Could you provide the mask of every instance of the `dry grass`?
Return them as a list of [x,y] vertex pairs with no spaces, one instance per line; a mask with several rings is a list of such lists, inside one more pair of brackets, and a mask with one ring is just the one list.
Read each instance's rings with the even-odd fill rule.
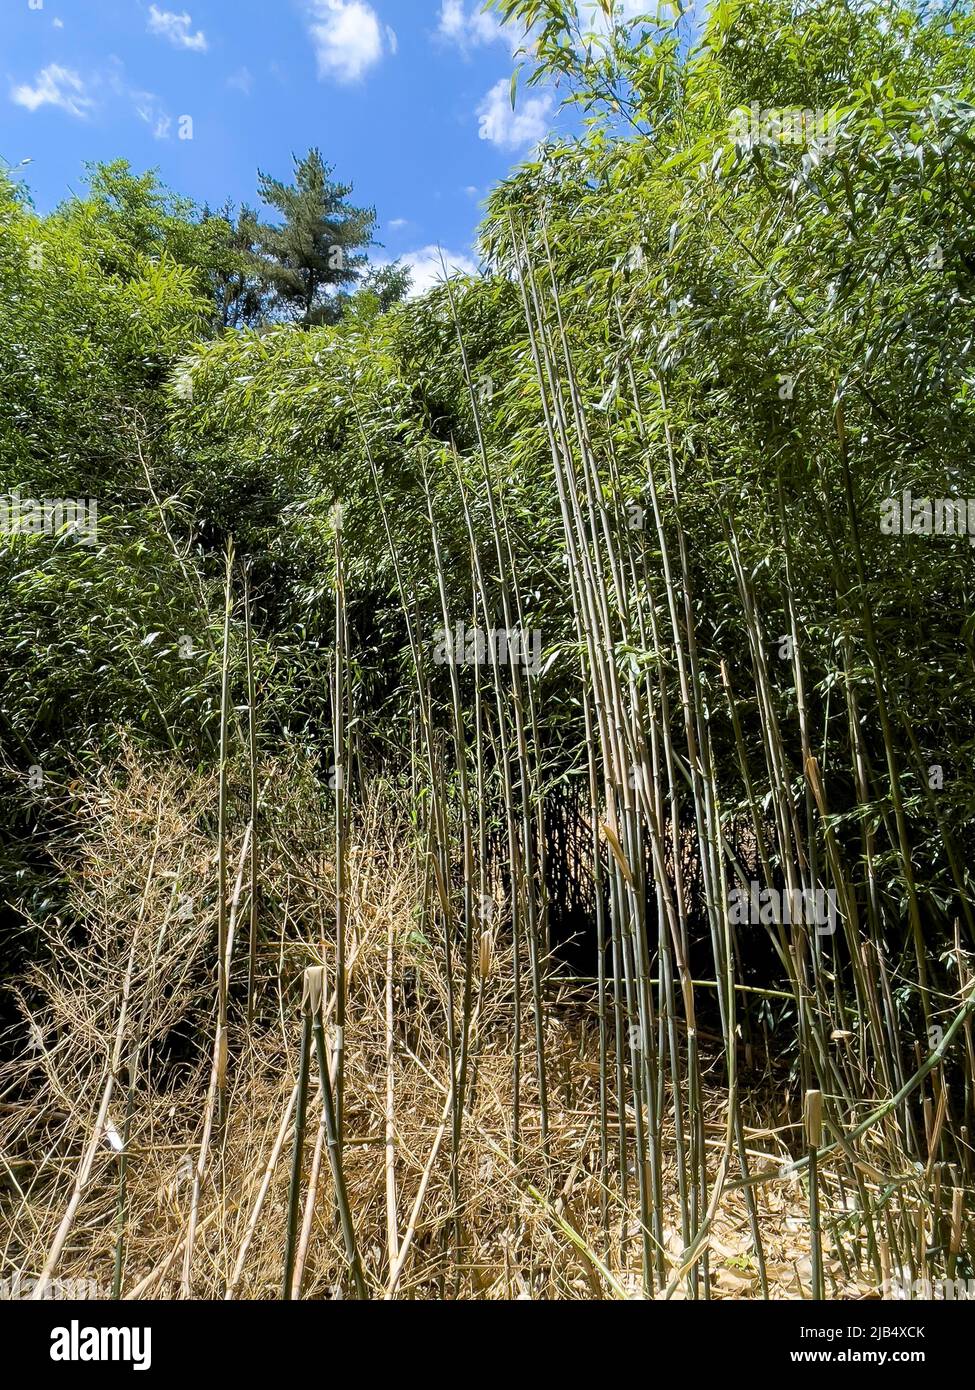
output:
[[[77,809],[79,832],[61,865],[67,892],[64,912],[37,923],[40,961],[16,988],[23,1020],[1,1082],[3,1278],[35,1279],[44,1267],[75,1191],[76,1207],[53,1273],[56,1278],[94,1280],[102,1297],[110,1296],[119,1247],[122,1297],[174,1298],[185,1292],[183,1261],[193,1182],[204,1124],[215,1019],[215,783],[133,758],[90,785]],[[532,1068],[522,1066],[521,1165],[511,1162],[512,964],[501,927],[482,952],[459,1166],[460,1211],[452,1207],[443,946],[422,935],[423,864],[393,797],[377,795],[354,825],[350,854],[349,987],[346,1037],[345,1174],[370,1295],[418,1299],[584,1299],[640,1296],[641,1246],[635,1191],[599,1193],[599,1062],[591,999],[550,980],[546,1015],[551,1153],[543,1162]],[[188,1289],[199,1299],[281,1297],[302,971],[310,964],[334,965],[332,864],[315,832],[322,813],[313,776],[298,764],[262,768],[265,803],[256,1020],[246,1028],[246,895],[231,895],[230,918],[238,939],[232,967],[226,1119],[215,1130],[202,1180]],[[308,1220],[300,1297],[348,1297],[349,1289],[327,1162],[321,1164],[313,1212],[306,1201],[319,1140],[319,1096],[312,1085],[301,1212]],[[809,1297],[808,1200],[795,1178],[760,1188],[758,1203],[771,1297]],[[740,1191],[726,1191],[709,1236],[710,1295],[739,1298],[761,1293],[747,1210]],[[664,1178],[669,1268],[680,1267],[683,1249],[675,1163],[668,1157]],[[826,1248],[832,1296],[863,1297],[874,1282],[853,1264],[847,1273]],[[706,1134],[716,1170],[727,1106],[716,1084],[706,1091]],[[778,1132],[756,1128],[745,1135],[751,1155],[788,1158]],[[238,826],[227,843],[232,885],[240,878],[247,838]],[[602,1229],[601,1194],[608,1207],[608,1243]],[[386,1167],[388,1117],[394,1163]],[[399,1281],[390,1273],[404,1244]],[[521,1035],[530,1031],[528,1000]]]

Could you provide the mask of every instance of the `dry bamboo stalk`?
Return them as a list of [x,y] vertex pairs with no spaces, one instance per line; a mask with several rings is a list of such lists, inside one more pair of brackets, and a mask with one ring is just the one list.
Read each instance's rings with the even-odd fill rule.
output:
[[390,1270],[395,1268],[399,1253],[398,1216],[397,1212],[396,1157],[395,1077],[395,1031],[393,988],[394,948],[392,921],[388,920],[385,994],[386,1054],[385,1158],[387,1248]]
[[454,1099],[453,1094],[454,1086],[450,1085],[440,1124],[424,1169],[406,1230],[400,1243],[396,1259],[392,1266],[384,1295],[384,1302],[395,1298],[416,1232],[417,1226],[429,1183],[441,1144],[446,1133],[447,1123],[453,1109]]
[[138,918],[134,929],[123,986],[112,1051],[93,1131],[78,1167],[71,1197],[55,1236],[43,1268],[31,1296],[33,1300],[44,1299],[49,1288],[88,1184],[98,1147],[103,1138],[115,1081],[122,1057],[134,966],[157,855],[161,830],[161,800],[157,812],[155,838]]
[[966,1194],[964,1189],[957,1187],[953,1189],[950,1224],[949,1249],[947,1267],[948,1278],[953,1280],[956,1264],[962,1248],[963,1228],[963,1222]]
[[[192,1264],[202,1183],[205,1175],[213,1132],[218,1122],[219,1097],[225,1085],[228,1057],[228,1043],[226,1018],[221,1026],[218,1012],[211,1063],[211,1073],[206,1102],[203,1133],[193,1180],[185,1244],[181,1296],[187,1299],[192,1298]],[[249,823],[244,835],[229,915],[224,906],[225,918],[223,945],[219,966],[220,976],[225,981],[229,979],[236,931],[236,920],[249,848],[252,827]]]
[[316,1136],[316,1141],[309,1175],[308,1186],[301,1226],[294,1263],[294,1270],[291,1296],[294,1301],[300,1301],[302,1294],[304,1274],[311,1237],[316,1203],[326,1140],[326,1129],[323,1111]]
[[242,1277],[251,1243],[256,1232],[267,1194],[283,1149],[297,1098],[297,1085],[292,1091],[280,1123],[277,1134],[268,1159],[254,1204],[225,1294],[225,1300],[233,1300]]
[[31,1295],[32,1300],[40,1300],[46,1296],[89,1180],[98,1148],[104,1137],[109,1104],[112,1096],[116,1070],[121,1060],[120,1046],[124,1033],[127,1006],[130,988],[135,941],[134,941],[123,988],[122,1004],[116,1035],[115,1055],[103,1088],[101,1100],[92,1133],[78,1168],[71,1197],[36,1285]]

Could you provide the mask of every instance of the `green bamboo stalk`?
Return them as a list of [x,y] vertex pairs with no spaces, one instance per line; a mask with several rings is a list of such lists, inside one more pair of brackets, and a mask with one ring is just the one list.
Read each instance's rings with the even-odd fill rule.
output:
[[341,1156],[343,1141],[346,1005],[347,994],[346,963],[347,911],[348,802],[349,752],[346,722],[347,702],[347,630],[344,559],[342,541],[343,511],[341,502],[333,510],[335,569],[335,656],[333,702],[334,792],[336,983],[335,1031],[336,1069],[335,1094],[337,1140]]
[[808,1178],[813,1294],[815,1300],[822,1301],[825,1297],[819,1191],[818,1156],[822,1132],[822,1095],[820,1091],[811,1090],[806,1093],[804,1122],[808,1161]]
[[[305,971],[304,992],[305,1018],[310,1022],[317,1060],[321,1095],[325,1118],[326,1142],[349,1273],[358,1299],[367,1300],[369,1296],[357,1244],[354,1224],[345,1181],[342,1148],[338,1130],[337,1108],[335,1101],[326,1050],[323,1022],[324,1002],[324,968],[311,967]],[[336,1055],[336,1074],[339,1060]]]
[[231,676],[230,642],[233,611],[233,570],[235,549],[232,538],[227,545],[220,720],[220,752],[218,806],[218,923],[217,1055],[219,1060],[217,1074],[218,1124],[222,1126],[226,1119],[226,1070],[229,984],[227,972],[228,914],[227,887],[229,744],[229,732],[231,712],[230,680]]
[[259,799],[258,749],[256,693],[253,652],[251,568],[249,564],[245,567],[244,580],[245,642],[248,703],[248,727],[250,814],[252,832],[250,861],[248,973],[247,996],[247,1021],[249,1030],[254,1023],[258,939],[260,874],[261,870],[259,828],[258,823]]

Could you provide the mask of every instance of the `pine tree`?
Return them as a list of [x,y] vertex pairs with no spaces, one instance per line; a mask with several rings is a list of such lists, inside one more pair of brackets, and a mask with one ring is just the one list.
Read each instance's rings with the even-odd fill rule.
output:
[[290,186],[259,172],[259,189],[262,200],[282,214],[284,224],[261,229],[261,245],[267,278],[274,293],[276,307],[305,327],[336,321],[342,310],[335,293],[357,282],[366,258],[357,251],[371,244],[376,210],[353,207],[347,201],[353,186],[332,182],[332,167],[326,164],[319,150],[314,148],[302,159],[295,158],[295,181]]

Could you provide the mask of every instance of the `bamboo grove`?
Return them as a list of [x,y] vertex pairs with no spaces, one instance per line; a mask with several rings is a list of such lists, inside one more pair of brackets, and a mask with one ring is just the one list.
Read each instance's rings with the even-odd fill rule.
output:
[[[703,31],[675,11],[582,35],[565,4],[506,1],[498,10],[533,33],[532,81],[555,77],[584,114],[584,134],[548,146],[492,192],[481,234],[484,275],[457,277],[385,315],[366,305],[334,327],[232,333],[183,351],[170,377],[164,424],[136,411],[127,422],[153,496],[146,518],[186,608],[174,624],[207,653],[203,756],[215,769],[216,898],[211,921],[193,920],[191,975],[208,1080],[186,1204],[141,1281],[121,1278],[127,1178],[117,1174],[116,1294],[152,1295],[181,1268],[180,1293],[235,1297],[259,1245],[274,1297],[308,1293],[315,1239],[330,1242],[332,1286],[348,1297],[478,1296],[480,1287],[540,1294],[512,1252],[535,1220],[578,1264],[589,1297],[728,1297],[719,1233],[730,1201],[743,1217],[749,1295],[783,1296],[769,1237],[775,1193],[796,1200],[808,1267],[799,1296],[839,1298],[895,1279],[971,1278],[975,1111],[975,924],[972,867],[975,552],[966,537],[897,530],[882,519],[916,514],[900,499],[972,497],[973,69],[970,16],[869,4],[715,6]],[[229,1235],[225,1207],[244,1120],[245,1076],[274,1077],[268,1120],[250,1160],[262,1186]],[[734,120],[754,105],[824,112],[819,145],[735,135]],[[41,1278],[52,1275],[91,1176],[101,1114],[48,1247]],[[364,910],[378,881],[412,875],[406,928]],[[417,1156],[405,1159],[406,1086],[422,1087],[430,1109]],[[165,660],[153,696],[168,732],[187,696]],[[360,1107],[371,1083],[376,1188],[364,1197]],[[479,1203],[498,1182],[492,1255],[478,1250]],[[202,1276],[197,1232],[211,1220],[223,1231],[220,1259]],[[175,970],[166,941],[145,980]],[[267,1231],[270,1187],[281,1194],[281,1222]],[[215,474],[241,481],[239,499],[221,493]],[[166,759],[197,751],[177,732]],[[123,1009],[115,1047],[133,1046]]]

